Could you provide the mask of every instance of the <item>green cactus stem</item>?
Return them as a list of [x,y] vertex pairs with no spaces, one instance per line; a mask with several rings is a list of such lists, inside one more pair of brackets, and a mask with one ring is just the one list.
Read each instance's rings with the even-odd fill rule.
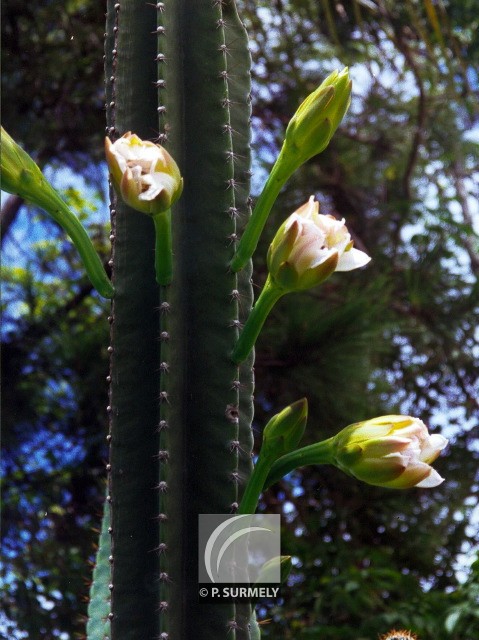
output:
[[93,574],[93,581],[90,590],[90,600],[88,608],[87,637],[88,640],[107,640],[110,636],[110,599],[111,595],[110,586],[110,557],[111,553],[110,532],[110,508],[108,504],[105,504],[98,547]]
[[228,268],[235,248],[238,220],[249,216],[249,58],[246,35],[233,2],[171,0],[154,6],[129,0],[108,4],[106,56],[108,135],[112,141],[127,130],[162,143],[174,157],[184,178],[184,193],[171,210],[173,273],[171,285],[155,283],[154,252],[155,234],[150,221],[118,201],[112,203],[113,235],[113,279],[116,291],[111,314],[110,433],[109,499],[111,503],[112,566],[111,640],[147,638],[208,640],[250,637],[251,607],[236,611],[233,604],[210,605],[199,603],[196,583],[198,567],[197,529],[199,513],[233,513],[237,510],[243,485],[251,470],[252,360],[240,368],[229,358],[238,336],[239,327],[251,307],[250,263],[240,277]]
[[[126,640],[158,637],[158,557],[154,550],[158,546],[157,497],[154,488],[157,484],[158,420],[159,365],[158,318],[158,288],[154,276],[154,228],[151,220],[128,207],[112,196],[112,232],[113,238],[112,277],[117,286],[111,314],[111,340],[110,401],[109,405],[110,427],[109,499],[111,503],[112,562],[111,567],[112,600],[111,638]],[[157,114],[156,93],[152,89],[156,73],[156,14],[152,7],[128,0],[120,3],[108,2],[106,53],[106,67],[108,134],[112,140],[130,129],[146,140],[155,131]]]

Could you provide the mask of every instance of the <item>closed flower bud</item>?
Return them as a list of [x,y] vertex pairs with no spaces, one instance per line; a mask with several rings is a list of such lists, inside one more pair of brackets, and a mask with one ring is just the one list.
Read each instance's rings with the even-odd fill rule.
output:
[[391,488],[434,487],[442,483],[444,479],[429,465],[437,458],[448,442],[442,435],[436,434],[430,435],[424,423],[417,418],[399,415],[389,415],[350,425],[344,429],[333,439],[335,464],[345,472],[369,484]]
[[92,244],[84,227],[76,216],[46,179],[38,166],[25,150],[20,147],[2,127],[1,134],[0,173],[2,190],[15,194],[41,208],[45,211],[58,223],[71,239],[79,253],[92,284],[103,297],[110,298],[114,295],[114,290],[101,261]]
[[348,69],[344,68],[342,72],[335,71],[326,78],[320,86],[303,101],[292,118],[286,130],[284,148],[284,152],[290,151],[292,155],[298,155],[298,161],[300,165],[325,149],[343,118],[350,104],[351,86]]
[[336,271],[349,271],[364,266],[370,261],[370,257],[362,251],[353,248],[353,242],[343,220],[338,220],[331,216],[319,214],[319,204],[312,195],[309,201],[292,214],[283,224],[278,231],[269,248],[267,262],[272,282],[277,286],[286,291],[306,289],[320,284]]
[[40,206],[44,206],[46,199],[45,191],[50,188],[43,176],[42,172],[33,160],[11,137],[2,126],[1,131],[1,152],[0,156],[1,166],[1,186],[2,190],[18,195]]
[[263,442],[260,455],[270,460],[274,460],[295,449],[303,436],[307,420],[308,412],[308,405],[306,397],[293,403],[277,414],[268,422],[263,432]]
[[149,141],[143,141],[137,135],[127,132],[113,144],[107,137],[105,143],[106,156],[113,184],[116,190],[127,204],[134,209],[153,216],[169,209],[182,193],[183,183],[178,166],[170,154],[161,146]]
[[269,560],[262,566],[253,586],[277,582],[278,574],[279,572],[279,580],[281,583],[285,583],[292,569],[292,565],[291,556],[279,556],[281,557],[276,557]]

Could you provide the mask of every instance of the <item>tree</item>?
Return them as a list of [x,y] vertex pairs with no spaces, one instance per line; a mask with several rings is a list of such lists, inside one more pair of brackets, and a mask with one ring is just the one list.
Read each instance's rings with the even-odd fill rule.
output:
[[[346,421],[372,416],[379,409],[414,413],[456,434],[445,465],[450,484],[433,496],[418,503],[410,496],[382,496],[379,509],[377,491],[343,485],[337,473],[307,470],[266,499],[265,509],[278,508],[286,498],[293,532],[290,549],[300,548],[297,582],[285,610],[316,611],[296,626],[296,636],[304,626],[332,637],[357,637],[359,624],[365,637],[385,630],[386,625],[413,625],[423,638],[444,636],[441,593],[455,584],[454,563],[462,544],[475,533],[465,528],[476,484],[472,426],[477,424],[477,372],[473,356],[477,299],[477,243],[470,209],[475,189],[472,178],[477,169],[477,147],[467,135],[477,122],[477,80],[471,82],[467,64],[476,54],[475,38],[467,26],[469,6],[440,15],[439,26],[418,2],[405,5],[349,3],[280,3],[255,10],[248,2],[257,88],[253,112],[261,124],[257,129],[258,161],[268,165],[277,150],[285,123],[302,96],[312,89],[313,78],[330,70],[333,56],[362,75],[351,111],[329,148],[297,178],[297,188],[275,209],[280,220],[300,203],[304,193],[319,190],[324,208],[352,223],[357,245],[373,255],[371,290],[360,292],[354,287],[324,287],[319,291],[320,305],[313,307],[314,294],[304,294],[304,302],[284,300],[277,312],[284,320],[274,334],[264,334],[257,353],[256,370],[263,397],[276,408],[275,400],[298,381],[304,386],[315,376],[318,395],[310,399],[314,412],[312,421],[322,436],[331,434]],[[359,594],[354,588],[347,607],[343,588],[352,581],[362,587],[376,575],[379,582],[383,566],[394,573],[408,595],[413,586],[420,601],[428,602],[420,586],[425,581],[435,589],[419,620],[395,602],[393,593],[383,598],[384,614],[378,616],[377,592],[372,587],[361,606],[371,606],[376,615],[361,623],[352,613]],[[285,632],[278,618],[268,626],[272,637]],[[311,574],[318,575],[316,596],[310,593]],[[348,305],[336,307],[335,300],[351,299],[348,319]],[[469,470],[455,476],[459,459]],[[323,561],[334,554],[338,563]],[[363,556],[366,546],[375,557]],[[331,598],[336,598],[337,609],[331,608]],[[414,525],[414,541],[407,535]],[[263,256],[270,238],[264,238]],[[331,619],[341,620],[333,629]]]
[[[104,7],[99,3],[83,0],[59,4],[50,0],[43,0],[30,8],[17,0],[8,0],[2,4],[2,43],[3,49],[2,98],[2,123],[6,130],[32,153],[39,164],[56,167],[67,166],[98,187],[105,177],[98,170],[98,163],[103,159],[102,138],[105,126],[105,107],[103,93],[103,64],[101,53],[103,47]],[[10,197],[3,203],[1,215],[3,239],[16,218],[22,202],[20,198]]]
[[[9,379],[2,395],[3,472],[5,480],[2,503],[4,564],[4,616],[18,624],[2,629],[8,637],[15,637],[16,628],[35,636],[41,632],[42,638],[53,638],[55,628],[80,633],[84,625],[80,616],[86,614],[87,585],[92,571],[87,562],[93,559],[104,493],[104,461],[107,455],[104,414],[106,381],[103,386],[97,382],[105,379],[108,371],[107,349],[108,325],[105,316],[107,305],[95,294],[84,276],[76,253],[55,224],[39,220],[35,223],[43,226],[44,238],[17,252],[17,262],[2,266],[2,358]],[[89,204],[73,189],[67,192],[69,203],[85,221],[101,200]],[[106,255],[106,231],[103,224],[90,223],[89,230],[99,249]],[[29,215],[34,219],[39,215],[32,211]]]

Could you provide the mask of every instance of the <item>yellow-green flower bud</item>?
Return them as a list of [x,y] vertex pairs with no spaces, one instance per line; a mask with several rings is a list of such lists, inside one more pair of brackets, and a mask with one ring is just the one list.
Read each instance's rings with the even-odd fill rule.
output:
[[275,582],[274,578],[276,575],[277,566],[279,561],[280,575],[280,582],[285,583],[292,569],[292,565],[291,556],[279,556],[268,560],[261,568],[258,576],[254,583],[255,585]]
[[2,127],[1,130],[1,152],[0,156],[1,168],[1,186],[2,190],[18,195],[41,206],[48,199],[45,190],[50,188],[45,179],[40,169],[30,156],[20,147]]
[[285,155],[290,152],[297,160],[298,166],[325,149],[343,118],[350,104],[351,96],[351,82],[347,67],[340,72],[335,71],[328,76],[317,89],[306,98],[299,107],[289,123],[285,134],[284,151]]
[[134,209],[153,216],[169,209],[180,196],[183,188],[183,182],[178,166],[170,154],[161,146],[149,141],[143,141],[137,135],[127,132],[113,144],[107,137],[105,143],[106,157],[114,187],[128,205]]
[[101,295],[110,299],[114,293],[113,287],[104,269],[103,265],[84,228],[79,220],[56,191],[48,182],[35,162],[11,137],[2,127],[1,132],[1,145],[0,162],[1,188],[5,191],[15,194],[43,209],[58,223],[69,236],[80,254],[87,273],[93,285]]
[[268,422],[263,432],[263,441],[260,456],[272,461],[295,449],[298,445],[304,433],[308,414],[308,406],[307,399],[304,398],[293,403],[277,414]]
[[320,284],[336,271],[349,271],[364,266],[370,261],[370,257],[362,251],[353,248],[353,242],[343,220],[338,220],[331,216],[319,214],[319,204],[312,195],[309,201],[292,214],[281,226],[270,245],[267,258],[268,267],[273,284],[285,291],[290,291],[306,289]]
[[343,471],[369,484],[391,488],[434,487],[442,483],[443,479],[430,465],[448,444],[448,440],[439,434],[430,435],[424,423],[417,418],[399,415],[388,415],[349,425],[333,438],[335,464]]

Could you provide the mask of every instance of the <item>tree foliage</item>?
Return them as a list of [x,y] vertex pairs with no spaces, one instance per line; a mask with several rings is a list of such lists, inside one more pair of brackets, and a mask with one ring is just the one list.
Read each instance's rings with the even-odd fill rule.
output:
[[33,5],[28,5],[18,0],[8,0],[2,4],[2,65],[3,125],[15,140],[26,145],[42,165],[52,161],[69,166],[78,171],[87,171],[93,162],[102,159],[102,138],[105,127],[105,111],[103,89],[103,40],[105,8],[102,4],[88,0],[71,0],[61,3],[50,0],[41,0]]
[[[450,448],[436,466],[447,482],[431,491],[388,492],[361,484],[328,467],[299,470],[264,494],[261,508],[284,514],[283,548],[294,557],[294,569],[280,603],[266,603],[259,612],[265,637],[357,640],[375,637],[393,627],[411,628],[423,640],[471,640],[477,633],[477,563],[460,586],[457,564],[470,564],[477,531],[469,522],[477,503],[477,361],[479,350],[476,320],[479,307],[477,217],[478,22],[473,0],[432,3],[428,1],[351,0],[341,3],[312,0],[240,1],[251,36],[254,87],[253,106],[256,192],[277,153],[287,122],[299,103],[333,68],[349,65],[354,84],[352,108],[327,150],[298,172],[276,205],[255,257],[255,284],[261,287],[266,275],[264,257],[277,225],[314,192],[324,211],[345,219],[358,247],[374,257],[365,272],[334,276],[318,290],[282,298],[268,321],[256,348],[256,436],[272,414],[304,395],[309,397],[310,413],[305,442],[324,438],[351,422],[394,411],[416,415],[452,439]],[[107,375],[105,308],[90,291],[71,248],[53,225],[44,223],[36,241],[17,244],[26,218],[19,218],[7,237],[3,303],[3,367],[9,383],[4,395],[4,530],[7,594],[5,613],[23,631],[42,628],[42,638],[53,638],[59,630],[72,634],[82,607],[79,596],[93,537],[88,529],[95,523],[102,492],[106,391],[99,382]],[[4,3],[4,115],[6,128],[45,159],[74,167],[99,158],[103,128],[102,61],[103,9],[88,0],[59,4],[46,1],[27,7],[10,0]],[[90,228],[106,257],[105,230],[95,225]],[[34,210],[28,210],[29,225],[39,226]],[[77,201],[79,211],[86,215],[87,203]]]
[[[35,225],[42,225],[42,238],[17,248],[16,263],[7,259],[2,269],[3,292],[2,299],[2,356],[6,383],[2,399],[3,454],[2,466],[5,482],[2,501],[4,566],[4,595],[2,608],[7,620],[18,620],[18,628],[33,637],[54,638],[56,629],[81,632],[90,571],[88,560],[93,554],[104,488],[106,382],[102,384],[108,372],[107,351],[108,328],[105,303],[94,294],[90,283],[82,274],[80,262],[71,244],[53,223],[37,220],[45,217],[30,211]],[[93,207],[73,189],[65,192],[70,205],[84,219],[92,214]],[[90,233],[101,252],[106,252],[106,236],[103,224],[89,224]],[[29,225],[22,216],[15,225],[20,227],[10,240],[21,242],[22,228]],[[16,637],[15,626],[2,628],[8,638]]]

